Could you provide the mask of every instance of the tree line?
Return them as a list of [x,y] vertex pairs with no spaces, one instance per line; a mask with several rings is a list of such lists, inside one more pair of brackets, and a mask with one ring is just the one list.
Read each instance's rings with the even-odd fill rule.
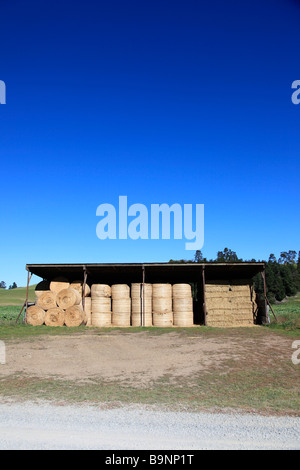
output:
[[[215,259],[208,259],[203,256],[201,250],[196,250],[193,260],[170,260],[169,263],[195,263],[218,262],[222,263],[227,262],[265,262],[266,264],[265,272],[267,295],[270,302],[279,301],[283,300],[286,296],[293,296],[300,291],[300,251],[297,252],[293,250],[285,251],[281,252],[278,260],[272,252],[267,261],[254,259],[246,260],[238,257],[236,252],[228,248],[224,248],[224,251],[218,251]],[[263,280],[261,274],[259,274],[254,277],[254,285],[257,293],[263,293],[264,289]]]
[[[6,285],[5,281],[0,281],[0,289],[6,289]],[[18,287],[16,283],[14,281],[13,284],[8,287],[8,289],[14,289]]]

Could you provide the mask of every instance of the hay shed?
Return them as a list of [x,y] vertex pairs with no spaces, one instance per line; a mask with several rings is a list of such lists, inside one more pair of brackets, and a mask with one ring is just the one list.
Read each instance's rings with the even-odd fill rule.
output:
[[[264,274],[265,264],[261,262],[244,262],[240,263],[97,263],[75,264],[27,264],[26,269],[28,273],[28,284],[31,275],[33,274],[50,283],[57,278],[67,279],[70,284],[82,280],[83,289],[86,285],[103,284],[111,286],[118,284],[126,284],[130,287],[132,283],[149,284],[163,283],[175,285],[183,283],[191,285],[193,300],[193,325],[201,325],[227,327],[236,326],[246,326],[259,322],[259,318],[265,315],[264,307],[265,303],[260,303],[260,312],[253,286],[253,277],[259,273]],[[141,307],[141,326],[145,325],[145,313]],[[82,299],[83,309],[85,306],[85,298],[83,294]]]

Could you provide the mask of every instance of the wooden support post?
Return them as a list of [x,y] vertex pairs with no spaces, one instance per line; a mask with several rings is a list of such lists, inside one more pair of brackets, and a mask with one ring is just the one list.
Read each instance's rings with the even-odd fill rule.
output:
[[142,293],[142,308],[141,325],[144,326],[145,326],[145,267],[143,264],[142,268],[143,274]]
[[205,268],[206,267],[202,266],[202,275],[203,293],[203,308],[204,322],[204,326],[206,326],[207,322],[206,315],[207,317],[206,304],[205,287]]
[[85,313],[85,293],[87,277],[87,273],[86,266],[83,267],[84,273],[83,285],[82,290],[82,305],[84,313]]
[[27,313],[28,303],[29,289],[29,285],[32,275],[28,270],[27,281],[26,298],[19,314],[16,320],[16,325],[23,311],[24,307],[25,307],[25,314]]

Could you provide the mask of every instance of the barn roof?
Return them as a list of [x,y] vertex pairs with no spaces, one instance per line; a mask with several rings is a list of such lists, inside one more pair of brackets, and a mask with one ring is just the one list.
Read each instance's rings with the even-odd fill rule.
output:
[[207,280],[228,279],[250,279],[255,275],[264,270],[265,263],[261,262],[221,263],[212,262],[214,263],[96,263],[64,264],[27,264],[26,269],[31,273],[36,275],[41,278],[51,280],[57,277],[62,276],[72,280],[78,280],[83,278],[83,274],[86,269],[89,283],[121,283],[142,282],[143,270],[145,274],[145,282],[197,282],[202,275],[202,269],[205,268],[205,276]]

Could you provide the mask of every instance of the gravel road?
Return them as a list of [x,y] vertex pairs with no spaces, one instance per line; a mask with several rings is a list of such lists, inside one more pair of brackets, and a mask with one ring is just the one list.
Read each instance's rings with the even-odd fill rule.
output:
[[47,403],[1,403],[0,408],[0,449],[59,449],[66,450],[70,449],[129,450],[164,450],[241,449],[300,449],[300,419],[296,417],[268,417],[250,414],[229,414],[182,412],[172,412],[146,406],[122,406],[109,409],[104,406],[57,406]]

